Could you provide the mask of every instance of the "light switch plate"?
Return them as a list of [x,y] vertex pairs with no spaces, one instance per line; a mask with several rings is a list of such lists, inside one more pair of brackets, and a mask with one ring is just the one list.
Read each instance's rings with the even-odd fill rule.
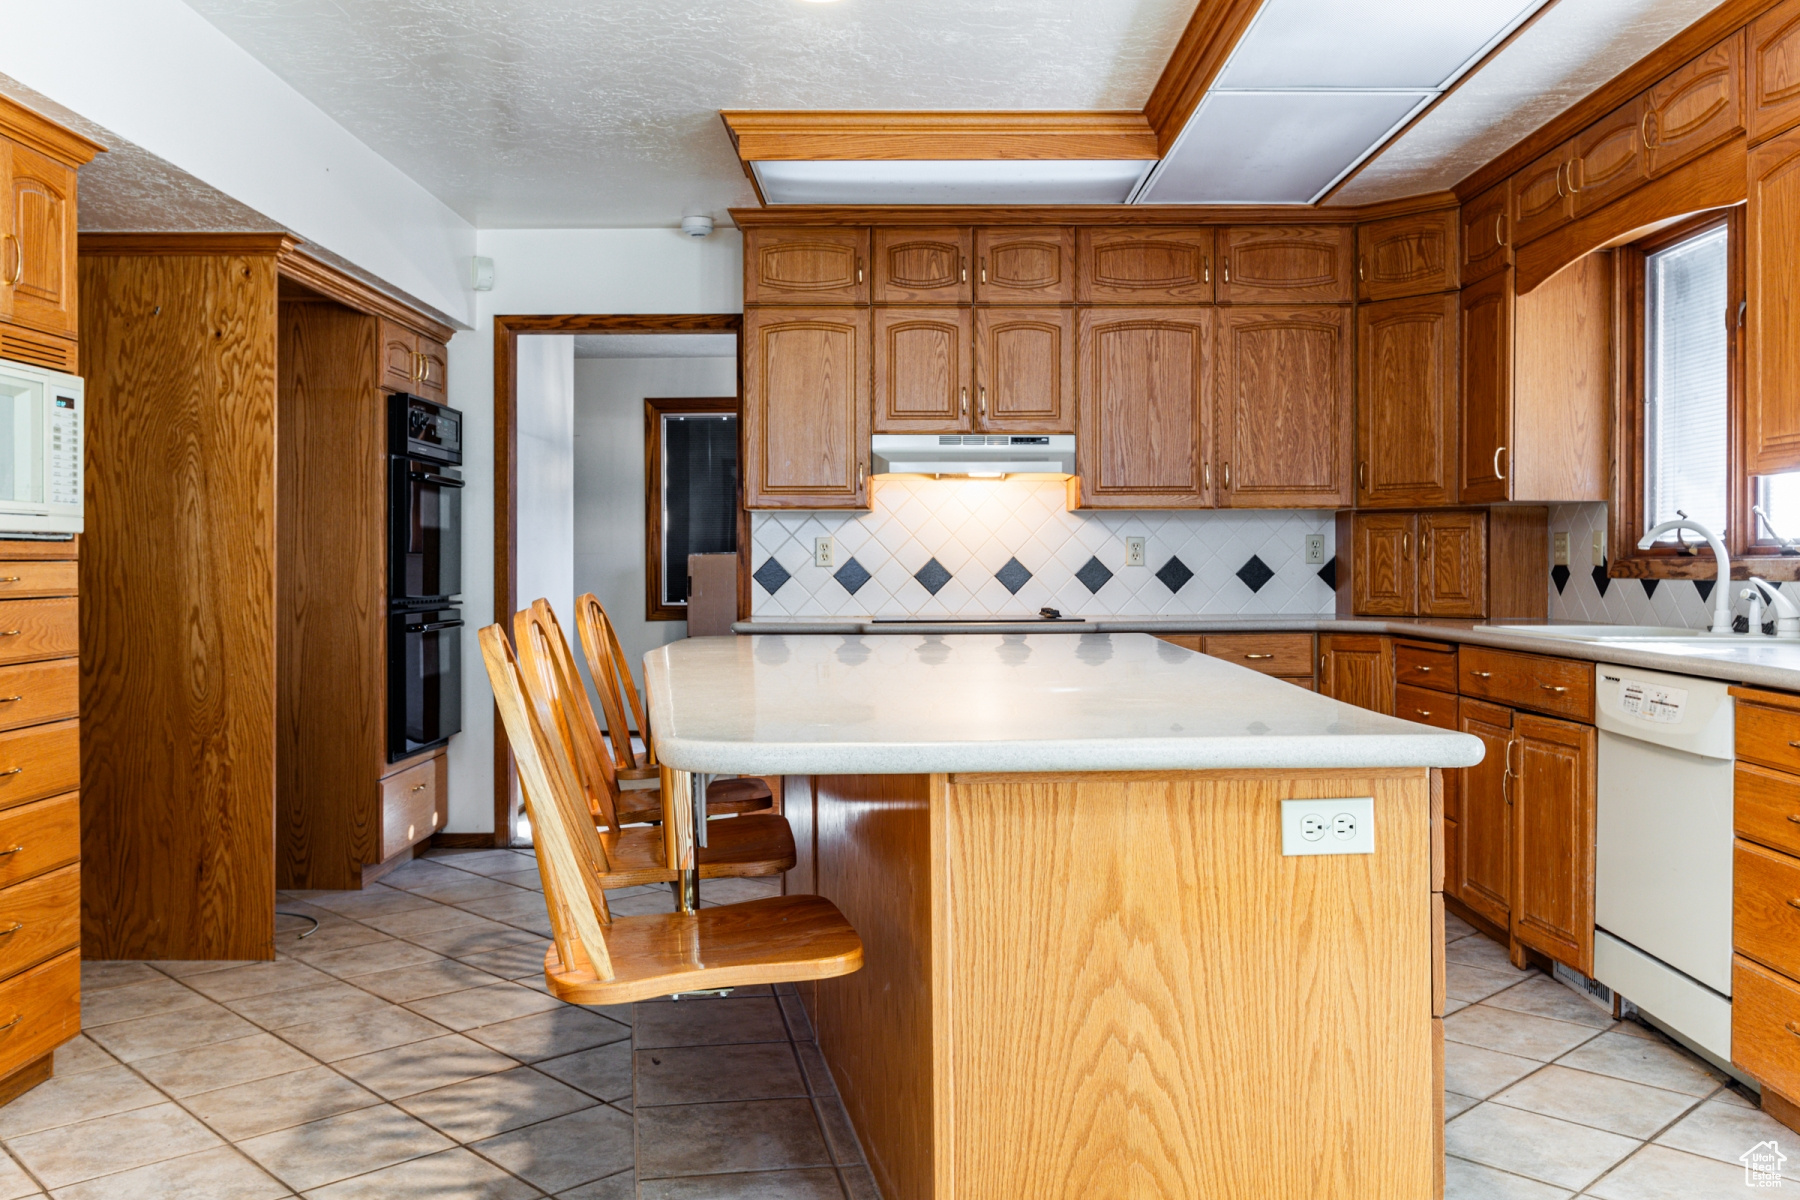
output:
[[1126,561],[1126,566],[1140,567],[1146,565],[1146,538],[1141,536],[1130,536],[1125,539],[1127,548]]
[[1568,566],[1570,557],[1570,534],[1566,531],[1559,531],[1553,534],[1553,565]]
[[834,538],[830,536],[815,537],[814,565],[818,567],[829,568],[834,566],[835,553]]
[[1604,566],[1606,562],[1606,555],[1605,534],[1604,530],[1597,529],[1592,532],[1592,566]]
[[1282,855],[1289,856],[1352,854],[1370,854],[1374,853],[1373,797],[1322,799],[1290,799],[1281,801]]
[[1314,534],[1305,536],[1305,565],[1321,565],[1325,562],[1324,539],[1323,534]]

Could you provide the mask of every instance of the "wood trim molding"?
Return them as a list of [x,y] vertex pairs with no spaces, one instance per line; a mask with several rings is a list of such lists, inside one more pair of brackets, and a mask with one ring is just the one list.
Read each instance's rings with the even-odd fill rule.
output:
[[386,318],[442,343],[447,343],[456,330],[361,280],[307,254],[297,247],[283,254],[278,271],[284,280],[290,280],[356,311]]
[[1237,205],[1178,205],[986,206],[905,205],[870,206],[794,205],[728,210],[739,228],[759,227],[874,225],[893,226],[971,225],[1180,226],[1188,227],[1245,224],[1345,224],[1458,207],[1459,201],[1453,192],[1441,191],[1363,206]]
[[96,155],[107,151],[106,147],[5,96],[0,96],[0,135],[23,144],[69,166],[78,168],[92,160]]
[[79,233],[78,238],[78,253],[83,256],[192,256],[215,255],[268,256],[280,257],[292,254],[299,245],[298,240],[284,231],[240,233],[224,232]]
[[1225,64],[1262,5],[1262,0],[1201,0],[1145,104],[1143,115],[1156,137],[1158,157],[1168,152]]
[[[733,397],[686,398],[649,397],[644,400],[645,510],[645,619],[649,621],[685,621],[689,612],[686,604],[673,605],[662,602],[662,584],[669,565],[663,561],[661,552],[663,448],[661,418],[668,414],[719,413],[742,417],[740,399]],[[746,511],[742,503],[742,480],[734,495],[734,506],[741,517]],[[740,543],[740,576],[744,557]]]
[[768,161],[909,160],[1156,159],[1159,155],[1158,139],[1141,112],[1077,112],[725,111],[720,113],[741,162]]

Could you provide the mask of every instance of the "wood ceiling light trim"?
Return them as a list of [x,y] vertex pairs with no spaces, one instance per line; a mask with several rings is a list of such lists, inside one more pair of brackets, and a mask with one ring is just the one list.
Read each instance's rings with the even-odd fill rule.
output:
[[1133,112],[897,112],[843,111],[723,111],[721,115],[742,163],[761,161],[1064,160],[1136,160],[1158,158],[1158,140],[1142,113]]
[[1166,154],[1198,107],[1263,4],[1261,0],[1201,0],[1145,104],[1143,115],[1157,138],[1158,157]]
[[1628,68],[1458,183],[1453,190],[1464,202],[1525,167],[1653,85],[1679,67],[1737,31],[1741,27],[1778,4],[1781,0],[1727,0]]
[[1458,207],[1456,193],[1443,191],[1361,206],[1233,205],[952,206],[938,205],[849,206],[795,205],[728,210],[738,227],[846,226],[863,225],[902,226],[964,225],[1193,226],[1244,224],[1295,224],[1348,223]]

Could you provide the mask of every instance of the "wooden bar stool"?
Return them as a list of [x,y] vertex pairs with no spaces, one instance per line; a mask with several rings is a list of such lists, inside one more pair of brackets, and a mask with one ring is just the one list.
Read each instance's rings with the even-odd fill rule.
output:
[[627,1003],[681,992],[838,977],[859,970],[864,956],[860,938],[833,903],[814,895],[783,896],[680,913],[612,918],[603,891],[609,860],[565,757],[559,753],[536,703],[528,694],[521,666],[499,625],[489,625],[478,633],[484,661],[518,769],[552,929],[552,944],[545,954],[545,975],[551,994],[571,1003],[595,1005]]

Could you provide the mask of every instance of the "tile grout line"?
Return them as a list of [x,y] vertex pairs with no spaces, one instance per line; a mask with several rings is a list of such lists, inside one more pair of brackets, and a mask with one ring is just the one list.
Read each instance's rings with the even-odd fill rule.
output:
[[[1714,1090],[1699,1098],[1691,1105],[1644,1140],[1632,1151],[1610,1166],[1577,1193],[1574,1200],[1589,1196],[1592,1188],[1600,1185],[1609,1177],[1649,1147],[1656,1144],[1656,1139],[1668,1133],[1671,1129],[1728,1088],[1726,1084],[1719,1084]],[[1698,1155],[1703,1158],[1708,1156]]]

